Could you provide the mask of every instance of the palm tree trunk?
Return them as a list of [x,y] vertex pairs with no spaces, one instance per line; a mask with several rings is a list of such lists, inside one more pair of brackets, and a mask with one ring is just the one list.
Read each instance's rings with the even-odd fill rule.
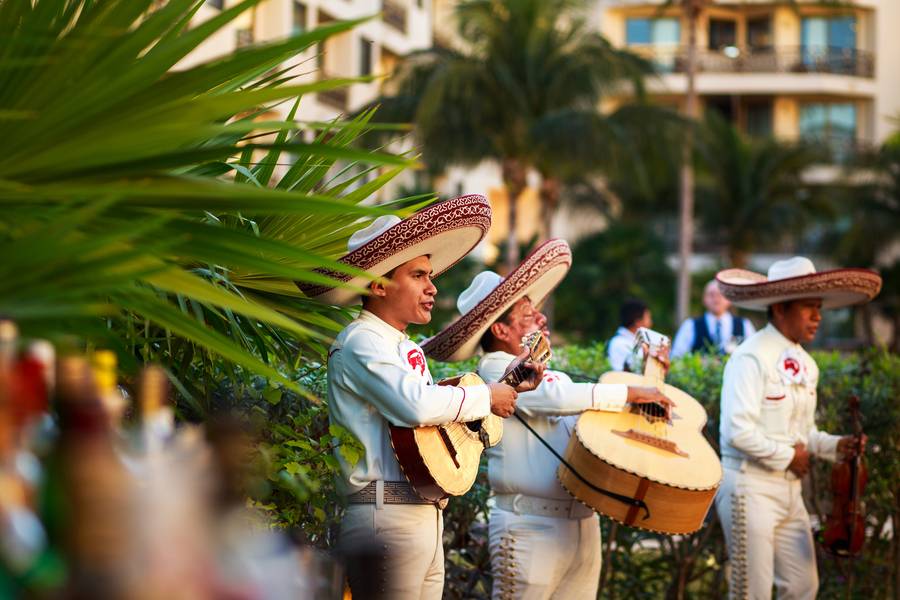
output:
[[[684,137],[680,187],[679,265],[677,292],[677,322],[681,322],[688,317],[690,292],[690,262],[692,251],[692,240],[694,233],[693,213],[694,209],[694,174],[692,161],[693,153],[693,132],[689,127]],[[693,123],[699,117],[698,102],[695,85],[696,67],[696,31],[700,0],[683,0],[688,21],[688,36],[686,70],[687,85],[686,108],[686,115]]]
[[519,251],[517,235],[517,205],[519,197],[526,186],[526,170],[518,159],[508,158],[502,161],[502,175],[508,198],[508,231],[505,261],[506,273],[510,272],[519,264]]
[[736,268],[744,269],[748,266],[749,260],[749,252],[743,249],[735,248],[730,248],[728,253],[731,267]]
[[551,238],[553,233],[552,228],[552,224],[555,213],[559,205],[561,192],[561,183],[558,178],[542,175],[542,180],[540,190],[541,212],[541,221],[539,231],[539,243],[543,242]]

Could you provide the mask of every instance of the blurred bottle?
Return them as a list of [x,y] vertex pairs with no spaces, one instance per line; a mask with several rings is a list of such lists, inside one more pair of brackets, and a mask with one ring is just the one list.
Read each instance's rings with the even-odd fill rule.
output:
[[96,350],[91,357],[91,363],[94,379],[101,403],[113,430],[121,429],[127,403],[120,391],[117,384],[117,358],[114,352],[107,350]]
[[0,563],[11,572],[23,577],[37,560],[46,545],[45,531],[35,513],[36,491],[40,481],[41,469],[38,461],[23,444],[22,428],[37,405],[47,402],[41,395],[46,392],[40,380],[35,381],[31,372],[18,361],[18,329],[12,321],[0,320]]
[[169,384],[167,375],[161,367],[154,365],[149,365],[144,368],[140,380],[138,395],[138,413],[140,421],[140,432],[144,449],[148,457],[160,454],[172,439],[175,429],[175,423],[174,412],[169,400]]
[[89,363],[81,357],[66,357],[59,362],[56,401],[60,422],[60,437],[56,455],[58,470],[54,474],[61,486],[58,530],[61,535],[69,571],[66,596],[70,598],[122,598],[132,596],[135,589],[135,549],[132,541],[137,517],[136,492],[133,481],[116,455],[109,417],[93,378]]

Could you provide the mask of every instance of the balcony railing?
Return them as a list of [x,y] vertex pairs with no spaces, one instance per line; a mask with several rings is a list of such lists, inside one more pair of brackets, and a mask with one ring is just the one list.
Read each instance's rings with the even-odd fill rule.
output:
[[348,89],[345,87],[322,91],[317,93],[318,100],[322,103],[336,109],[343,111],[347,111],[349,98]]
[[[697,72],[704,73],[828,73],[870,78],[874,76],[874,54],[867,51],[843,48],[812,47],[742,48],[732,46],[721,50],[697,50]],[[685,73],[687,62],[687,50],[683,47],[669,49],[636,47],[631,49],[653,61],[660,72]]]
[[383,0],[382,7],[382,18],[385,23],[395,28],[404,33],[407,31],[407,11],[405,7],[395,0]]

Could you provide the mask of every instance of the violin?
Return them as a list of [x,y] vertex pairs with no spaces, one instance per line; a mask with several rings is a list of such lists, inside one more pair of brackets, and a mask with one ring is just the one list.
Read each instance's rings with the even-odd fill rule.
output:
[[[832,470],[831,479],[833,498],[832,510],[827,519],[825,528],[820,532],[820,543],[825,551],[837,557],[853,557],[861,551],[865,538],[865,517],[862,505],[862,498],[868,475],[862,453],[858,450],[856,455],[835,464]],[[861,446],[863,436],[859,407],[860,403],[858,396],[851,396],[849,404],[855,438]]]

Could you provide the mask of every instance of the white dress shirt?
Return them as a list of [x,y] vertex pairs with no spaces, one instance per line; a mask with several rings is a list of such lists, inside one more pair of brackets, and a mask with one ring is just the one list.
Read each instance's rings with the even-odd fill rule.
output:
[[365,447],[365,456],[355,465],[348,464],[337,450],[336,454],[343,474],[343,491],[349,494],[360,490],[373,480],[406,481],[390,442],[389,424],[407,427],[473,420],[490,415],[490,389],[485,385],[462,387],[434,385],[423,351],[408,336],[364,309],[358,317],[338,335],[329,352],[327,375],[330,421],[349,430]]
[[[560,454],[564,454],[578,417],[585,410],[592,409],[619,412],[626,404],[627,386],[619,384],[574,383],[566,374],[546,369],[541,384],[534,391],[519,393],[516,407],[534,429]],[[515,418],[505,419],[501,443],[487,450],[489,461],[489,478],[492,489],[496,494],[521,494],[544,498],[568,500],[572,498],[559,483],[556,474],[559,462],[542,443]],[[498,381],[514,358],[511,354],[497,351],[485,354],[476,371],[487,382]]]
[[635,334],[624,327],[619,327],[614,336],[610,341],[607,348],[607,353],[611,369],[615,371],[624,371],[626,366],[631,367],[631,356],[635,342]]
[[832,461],[836,459],[838,436],[819,431],[814,420],[817,401],[818,368],[814,360],[800,345],[789,340],[770,323],[763,329],[740,345],[728,361],[725,368],[721,400],[720,444],[722,456],[749,459],[775,471],[785,471],[794,456],[793,445],[797,442],[805,443],[810,453]]
[[[729,353],[733,352],[736,346],[741,340],[733,340],[734,319],[737,318],[730,312],[725,312],[720,318],[707,311],[704,315],[708,331],[719,349]],[[676,358],[690,352],[695,342],[695,330],[694,319],[687,319],[682,324],[677,332],[672,345],[671,358]],[[744,330],[743,339],[751,337],[756,331],[749,319],[743,319]],[[718,319],[720,326],[720,338],[716,340],[716,323]]]

